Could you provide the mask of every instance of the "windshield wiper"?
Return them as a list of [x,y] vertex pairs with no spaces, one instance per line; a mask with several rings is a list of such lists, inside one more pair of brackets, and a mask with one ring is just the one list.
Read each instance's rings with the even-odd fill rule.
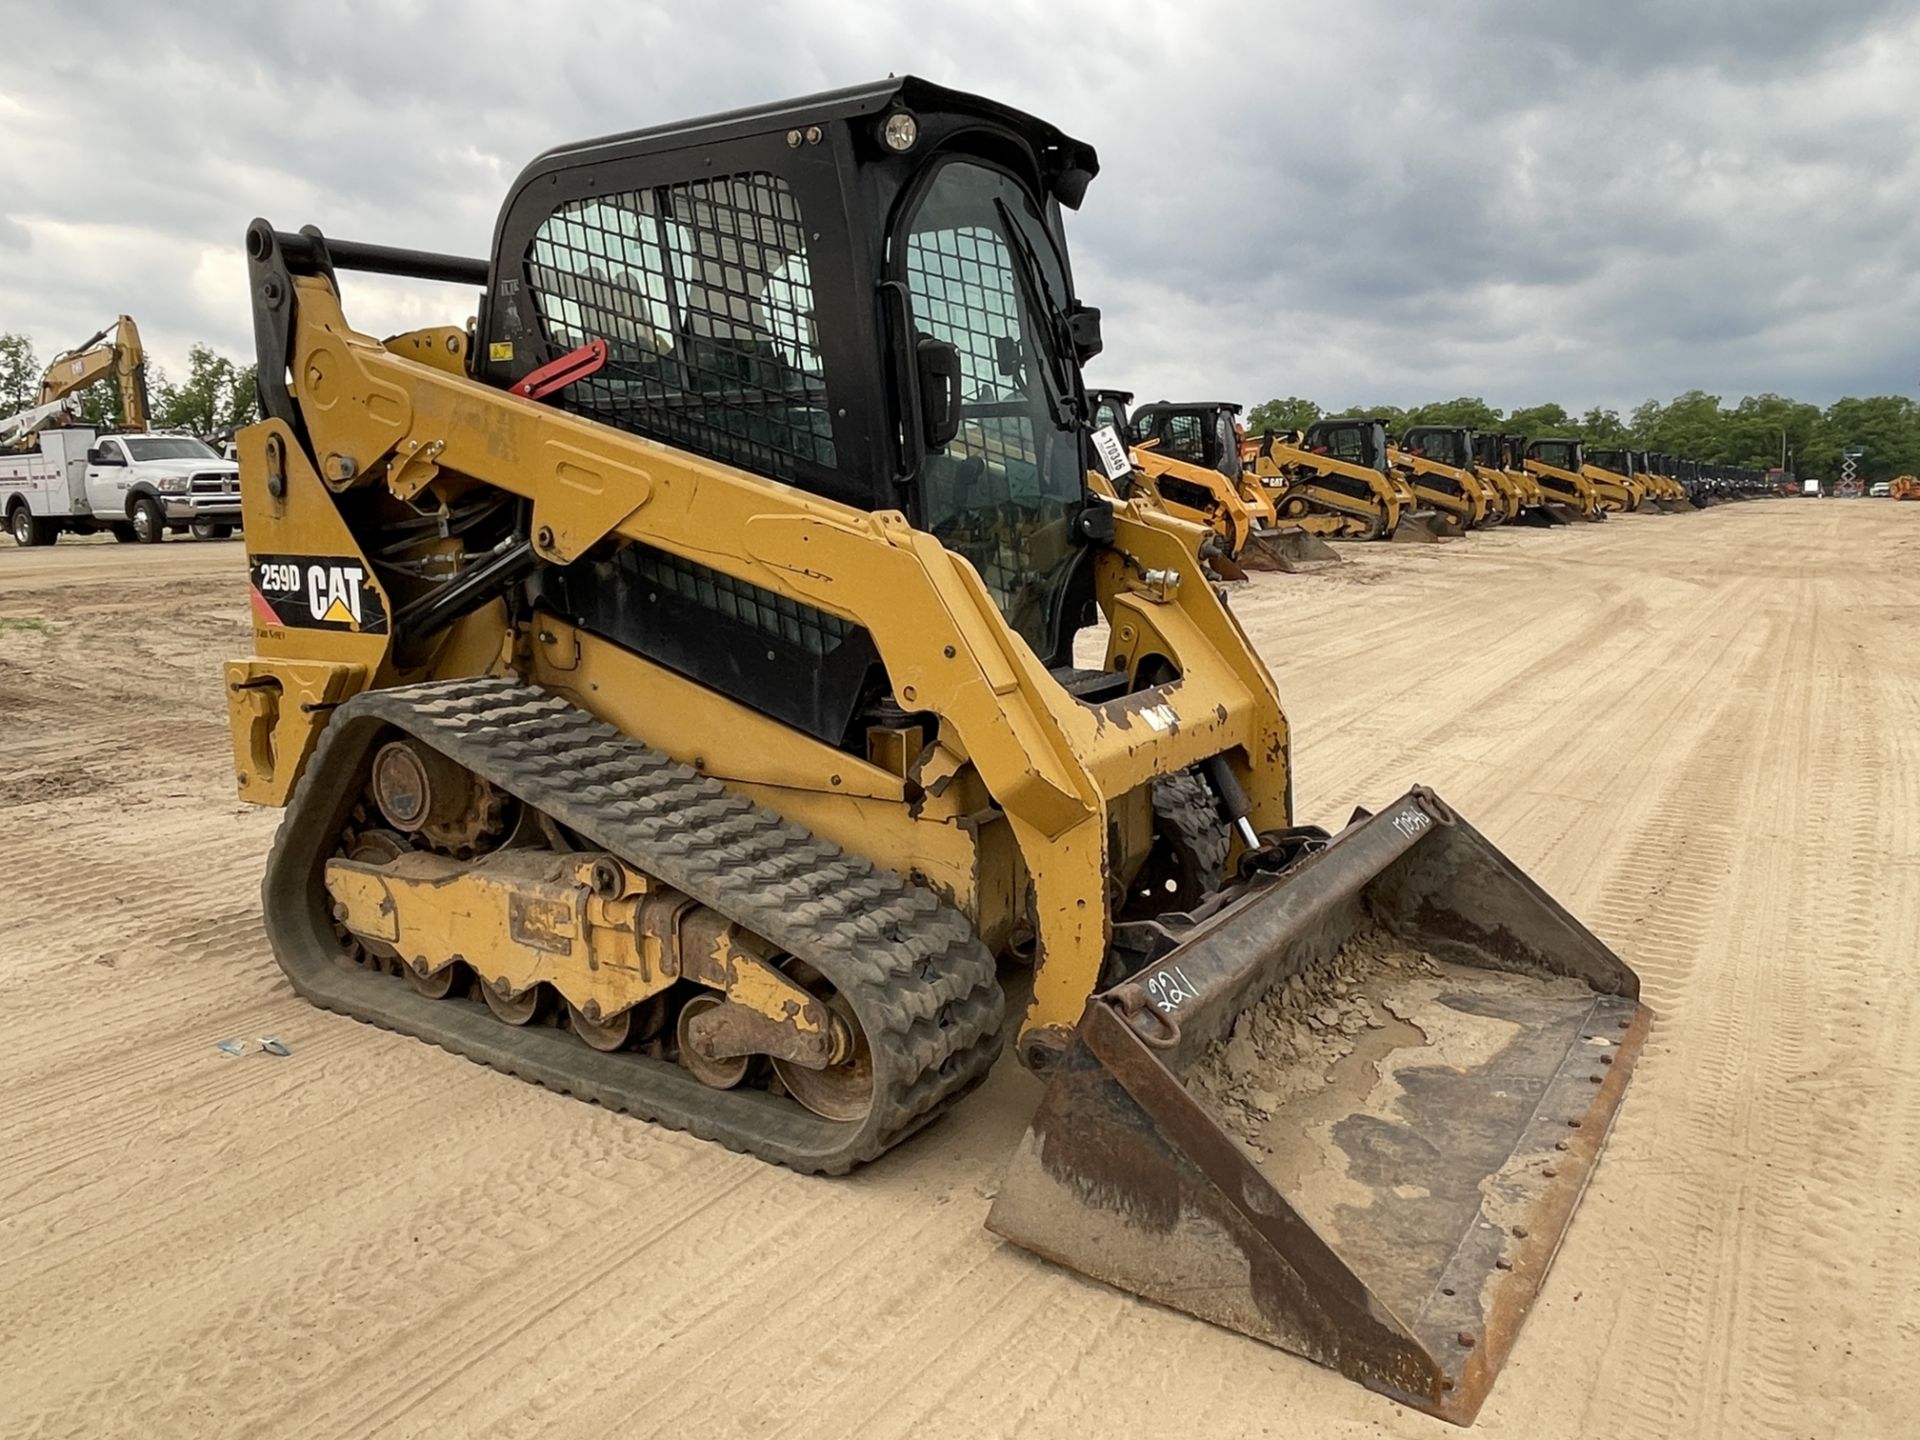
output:
[[995,197],[994,204],[1009,242],[1014,248],[1019,261],[1012,268],[1028,310],[1042,321],[1053,343],[1037,347],[1044,351],[1041,379],[1050,415],[1057,426],[1069,430],[1076,428],[1077,421],[1065,399],[1071,392],[1071,383],[1059,348],[1067,329],[1064,315],[1053,295],[1033,249],[1004,200]]

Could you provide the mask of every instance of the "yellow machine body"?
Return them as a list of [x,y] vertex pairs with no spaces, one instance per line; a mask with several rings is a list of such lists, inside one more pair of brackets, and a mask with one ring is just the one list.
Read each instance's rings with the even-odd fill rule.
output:
[[1293,437],[1272,435],[1250,440],[1243,453],[1257,478],[1269,489],[1279,522],[1332,538],[1373,539],[1404,538],[1419,501],[1403,477],[1306,449]]
[[1486,484],[1475,470],[1445,465],[1395,446],[1388,447],[1389,464],[1402,475],[1418,503],[1447,517],[1450,530],[1462,531],[1499,523],[1505,518],[1504,497],[1499,490]]
[[[549,152],[512,191],[486,262],[250,226],[247,241],[264,419],[238,436],[254,647],[224,669],[237,784],[243,799],[286,808],[262,883],[264,927],[278,963],[306,999],[532,1081],[811,1174],[844,1174],[926,1127],[984,1080],[1006,1042],[1048,1085],[988,1220],[1000,1234],[1095,1277],[1316,1360],[1411,1405],[1465,1424],[1492,1384],[1591,1172],[1649,1020],[1632,970],[1423,787],[1335,832],[1295,823],[1289,730],[1271,674],[1202,563],[1262,512],[1218,487],[1207,524],[1183,517],[1095,432],[1079,365],[1099,349],[1098,315],[1073,295],[1061,221],[1098,169],[1092,150],[1030,115],[908,76],[887,81]],[[1261,1166],[1211,1078],[1235,1042],[1316,993],[1381,1020],[1359,1069],[1277,1059],[1263,1148],[1346,1174],[1316,1197]],[[1274,442],[1254,456],[1281,523],[1386,536],[1418,518],[1404,477]],[[476,319],[376,340],[348,320],[338,276],[358,269],[480,288]],[[1429,1038],[1479,1035],[1466,1058]]]
[[[316,450],[350,478],[330,481],[310,470],[282,422],[263,422],[239,436],[248,549],[256,555],[345,555],[360,567],[362,595],[379,591],[373,567],[339,517],[336,496],[374,485],[412,496],[430,485],[454,493],[480,482],[529,500],[540,552],[564,563],[611,537],[632,537],[867,626],[906,703],[941,720],[925,751],[909,757],[919,789],[941,780],[937,802],[908,811],[908,776],[873,759],[865,764],[548,617],[509,631],[490,609],[461,620],[431,655],[403,665],[388,634],[256,623],[254,656],[228,666],[241,796],[272,804],[286,801],[331,709],[364,688],[475,674],[516,675],[552,690],[660,750],[902,873],[923,872],[988,934],[1011,934],[1014,910],[1030,886],[1040,953],[1027,1036],[1066,1036],[1095,986],[1106,951],[1105,893],[1110,815],[1151,780],[1225,753],[1246,787],[1256,829],[1289,825],[1286,723],[1269,673],[1204,577],[1184,528],[1141,504],[1116,508],[1121,543],[1151,579],[1113,555],[1098,566],[1109,670],[1172,662],[1179,680],[1092,710],[1070,698],[1008,629],[975,572],[896,513],[863,513],[518,399],[413,354],[458,355],[465,335],[450,329],[383,343],[353,331],[324,277],[297,279],[294,381]],[[991,801],[998,813],[983,827],[971,818]]]

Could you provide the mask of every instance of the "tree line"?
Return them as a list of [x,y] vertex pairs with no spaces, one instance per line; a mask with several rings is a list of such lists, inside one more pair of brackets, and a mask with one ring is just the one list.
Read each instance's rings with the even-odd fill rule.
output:
[[[175,384],[150,358],[146,366],[150,419],[153,428],[185,430],[206,438],[226,434],[259,418],[254,364],[240,366],[201,343],[189,348],[186,378]],[[46,368],[36,355],[30,337],[20,334],[0,333],[0,418],[33,406]],[[81,420],[101,428],[114,428],[124,422],[119,386],[109,376],[80,394]]]
[[1623,417],[1617,410],[1595,407],[1577,415],[1552,402],[1504,413],[1475,396],[1403,408],[1389,405],[1355,406],[1332,412],[1300,397],[1274,398],[1254,407],[1244,418],[1249,433],[1301,429],[1319,418],[1380,417],[1394,435],[1407,425],[1434,424],[1525,434],[1531,437],[1569,436],[1600,445],[1652,450],[1713,463],[1769,468],[1786,462],[1797,473],[1831,480],[1839,475],[1845,452],[1858,449],[1857,472],[1867,482],[1920,472],[1920,404],[1901,396],[1847,397],[1823,408],[1773,393],[1745,397],[1732,406],[1705,391],[1691,390],[1664,404],[1650,399]]

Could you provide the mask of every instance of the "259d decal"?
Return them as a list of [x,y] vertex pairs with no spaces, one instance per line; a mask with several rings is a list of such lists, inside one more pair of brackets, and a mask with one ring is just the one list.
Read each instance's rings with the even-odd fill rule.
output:
[[253,559],[251,571],[253,605],[257,619],[264,624],[384,634],[389,622],[380,593],[369,580],[364,566],[356,559],[322,556],[260,556]]

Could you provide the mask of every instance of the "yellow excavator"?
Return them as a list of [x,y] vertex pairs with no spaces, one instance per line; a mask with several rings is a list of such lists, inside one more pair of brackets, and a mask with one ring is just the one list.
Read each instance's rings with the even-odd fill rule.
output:
[[1535,477],[1545,499],[1570,517],[1590,521],[1604,520],[1608,514],[1637,504],[1637,496],[1629,488],[1599,484],[1586,472],[1583,441],[1567,438],[1529,439],[1518,437],[1517,451],[1527,472]]
[[1445,430],[1435,427],[1410,427],[1398,445],[1388,444],[1388,463],[1402,474],[1418,501],[1432,510],[1447,533],[1458,534],[1467,530],[1499,525],[1511,517],[1507,490],[1483,477],[1471,464],[1470,432]]
[[1245,580],[1249,570],[1299,573],[1338,563],[1338,556],[1326,543],[1296,527],[1279,527],[1266,489],[1247,470],[1240,457],[1239,407],[1231,402],[1159,402],[1131,412],[1132,392],[1105,389],[1089,391],[1095,432],[1110,424],[1127,443],[1137,479],[1148,486],[1169,514],[1212,529],[1216,540],[1201,551],[1212,569],[1224,579]]
[[[1597,1160],[1649,1022],[1633,971],[1432,792],[1420,787],[1329,832],[1296,819],[1289,728],[1269,672],[1199,559],[1205,531],[1118,490],[1129,463],[1096,445],[1081,365],[1100,349],[1099,313],[1077,298],[1062,219],[1098,173],[1093,148],[1011,107],[905,76],[559,148],[536,158],[511,188],[484,260],[251,226],[245,238],[264,420],[239,434],[254,648],[224,670],[240,795],[285,810],[262,884],[266,939],[297,992],[316,1004],[511,1074],[802,1172],[839,1175],[933,1125],[983,1080],[1004,1045],[1047,1085],[987,1217],[993,1231],[1064,1265],[1331,1366],[1394,1399],[1467,1424],[1495,1380]],[[343,301],[360,271],[451,284],[448,323],[381,340],[355,329]],[[489,1103],[449,1065],[435,1104]]]
[[1390,463],[1384,422],[1377,419],[1339,418],[1314,422],[1302,432],[1268,433],[1247,440],[1242,451],[1258,479],[1271,490],[1278,521],[1327,538],[1431,542],[1458,530],[1421,505],[1403,474]]
[[106,327],[79,346],[54,357],[45,370],[35,404],[36,408],[55,405],[110,377],[117,383],[121,406],[120,431],[145,431],[149,426],[150,409],[144,354],[137,326],[129,316],[120,315],[113,326]]

